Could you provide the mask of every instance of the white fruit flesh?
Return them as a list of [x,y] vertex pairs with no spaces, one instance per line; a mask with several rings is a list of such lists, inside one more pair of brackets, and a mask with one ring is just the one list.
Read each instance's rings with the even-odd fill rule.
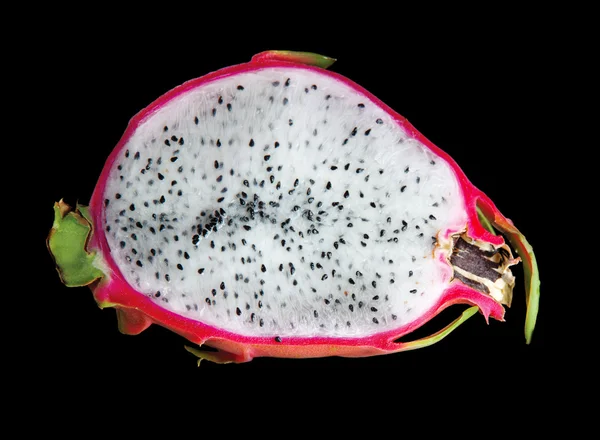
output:
[[[451,280],[453,270],[434,253],[435,241],[448,231],[463,231],[467,218],[460,189],[451,167],[416,140],[376,103],[335,78],[300,68],[267,68],[221,78],[178,96],[144,120],[126,144],[113,165],[105,192],[104,228],[113,259],[133,288],[155,300],[160,306],[188,318],[244,335],[313,336],[364,336],[396,328],[419,318],[437,302]],[[210,225],[211,217],[216,219],[215,232]]]

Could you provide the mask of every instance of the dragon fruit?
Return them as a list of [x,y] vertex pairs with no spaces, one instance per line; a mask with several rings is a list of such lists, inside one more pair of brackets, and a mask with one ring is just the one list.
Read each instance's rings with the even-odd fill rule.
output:
[[[89,206],[55,203],[55,220],[46,243],[66,286],[89,286],[100,308],[115,307],[121,333],[138,334],[154,323],[174,331],[196,346],[185,347],[200,358],[218,362],[245,362],[260,356],[297,358],[335,356],[358,357],[384,354],[424,347],[439,341],[475,313],[503,321],[505,305],[510,307],[515,279],[509,267],[522,261],[527,307],[525,342],[531,341],[539,303],[539,278],[533,250],[524,237],[485,194],[473,186],[455,162],[383,102],[347,78],[326,70],[335,60],[311,53],[272,51],[256,54],[249,63],[229,67],[190,81],[166,93],[134,117],[104,166]],[[450,306],[458,303],[472,305],[447,327],[422,339],[405,342],[403,338]]]

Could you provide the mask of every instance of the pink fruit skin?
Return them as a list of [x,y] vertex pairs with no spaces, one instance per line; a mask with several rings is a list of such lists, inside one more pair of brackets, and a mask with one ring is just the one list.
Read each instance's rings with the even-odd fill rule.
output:
[[125,280],[111,256],[102,225],[104,218],[103,204],[104,192],[110,169],[123,147],[139,125],[169,101],[190,90],[215,80],[245,72],[274,67],[310,70],[344,83],[369,99],[386,111],[406,132],[426,146],[451,166],[460,184],[468,216],[467,230],[471,237],[499,245],[504,243],[503,237],[490,234],[479,222],[476,210],[477,205],[502,228],[516,231],[511,221],[502,215],[491,200],[471,183],[453,159],[433,144],[414,128],[407,120],[360,86],[340,75],[320,68],[272,57],[267,52],[254,56],[250,62],[225,68],[187,82],[164,94],[132,118],[124,134],[106,162],[90,202],[90,211],[93,221],[94,232],[88,245],[88,250],[102,255],[109,271],[103,279],[91,285],[94,297],[101,307],[112,306],[117,308],[120,330],[126,334],[138,334],[154,323],[166,327],[196,344],[210,346],[231,354],[235,362],[244,362],[260,356],[295,358],[323,357],[328,356],[361,357],[397,352],[412,348],[404,343],[394,341],[418,328],[450,305],[462,303],[478,306],[486,320],[490,317],[503,321],[504,308],[490,297],[466,286],[457,280],[453,281],[436,304],[419,319],[393,330],[362,338],[301,337],[283,337],[279,343],[272,337],[249,337],[230,332],[186,318],[164,309],[142,294],[131,288]]

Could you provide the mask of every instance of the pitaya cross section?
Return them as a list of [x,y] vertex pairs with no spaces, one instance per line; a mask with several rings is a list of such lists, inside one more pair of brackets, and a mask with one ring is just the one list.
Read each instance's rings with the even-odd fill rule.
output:
[[[337,73],[326,70],[335,60],[311,53],[271,51],[258,54],[248,63],[229,67],[190,81],[166,93],[135,116],[107,160],[89,204],[72,208],[62,201],[55,204],[55,219],[47,243],[66,286],[89,286],[100,308],[115,307],[121,332],[137,335],[154,322],[183,336],[199,348],[186,347],[197,356],[217,362],[244,362],[259,356],[302,358],[332,356],[357,357],[384,354],[423,347],[438,341],[478,311],[486,318],[504,319],[504,305],[510,305],[515,281],[509,267],[523,261],[527,307],[525,337],[530,343],[539,303],[539,276],[532,248],[510,220],[504,217],[488,197],[472,185],[453,159],[425,138],[409,122],[363,88]],[[471,304],[456,321],[429,337],[409,342],[399,341],[452,304]],[[203,344],[218,351],[202,351]]]

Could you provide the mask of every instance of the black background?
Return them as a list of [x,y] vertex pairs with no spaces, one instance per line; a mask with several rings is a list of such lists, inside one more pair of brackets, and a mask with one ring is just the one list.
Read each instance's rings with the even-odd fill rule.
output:
[[[258,37],[250,25],[240,33],[223,21],[215,27],[194,27],[186,20],[149,28],[146,32],[128,31],[129,21],[94,27],[80,21],[59,20],[37,39],[29,61],[33,66],[29,89],[37,102],[33,118],[44,137],[36,160],[42,173],[34,199],[39,216],[35,247],[38,251],[36,282],[44,296],[39,317],[32,326],[29,354],[37,361],[26,362],[46,395],[77,395],[93,387],[94,392],[113,395],[125,392],[111,385],[126,382],[128,393],[139,394],[157,381],[168,387],[185,388],[190,395],[205,395],[209,389],[232,387],[250,397],[261,393],[266,384],[293,390],[294,395],[312,395],[318,391],[298,387],[305,379],[319,384],[323,399],[327,390],[357,387],[376,399],[426,388],[430,390],[451,383],[452,394],[513,395],[519,397],[543,392],[553,360],[548,333],[553,285],[544,282],[551,253],[539,215],[548,201],[539,195],[551,184],[540,161],[547,145],[540,140],[549,123],[541,115],[550,101],[540,77],[545,75],[551,35],[532,29],[512,17],[509,24],[481,24],[458,28],[448,27],[433,36],[426,27],[394,28],[390,35],[350,26],[343,31],[320,34],[305,29],[301,36],[282,25],[277,31]],[[507,310],[505,323],[493,321],[488,324],[477,314],[445,339],[432,347],[410,352],[360,359],[333,358],[296,360],[258,358],[247,364],[217,365],[205,362],[198,369],[195,358],[183,349],[186,340],[155,325],[136,337],[119,334],[114,310],[99,310],[88,288],[67,289],[60,282],[43,242],[52,222],[52,204],[63,197],[68,203],[88,202],[105,161],[122,134],[129,119],[158,96],[185,81],[226,66],[249,61],[253,54],[270,49],[307,50],[338,58],[331,69],[357,82],[405,117],[430,140],[454,158],[474,184],[491,197],[502,212],[516,224],[535,248],[542,277],[542,297],[538,322],[531,345],[525,345],[523,331],[525,312],[522,270],[515,271],[518,278],[512,308]],[[435,331],[459,313],[451,308],[429,331]],[[43,362],[44,368],[32,367],[35,362]]]

